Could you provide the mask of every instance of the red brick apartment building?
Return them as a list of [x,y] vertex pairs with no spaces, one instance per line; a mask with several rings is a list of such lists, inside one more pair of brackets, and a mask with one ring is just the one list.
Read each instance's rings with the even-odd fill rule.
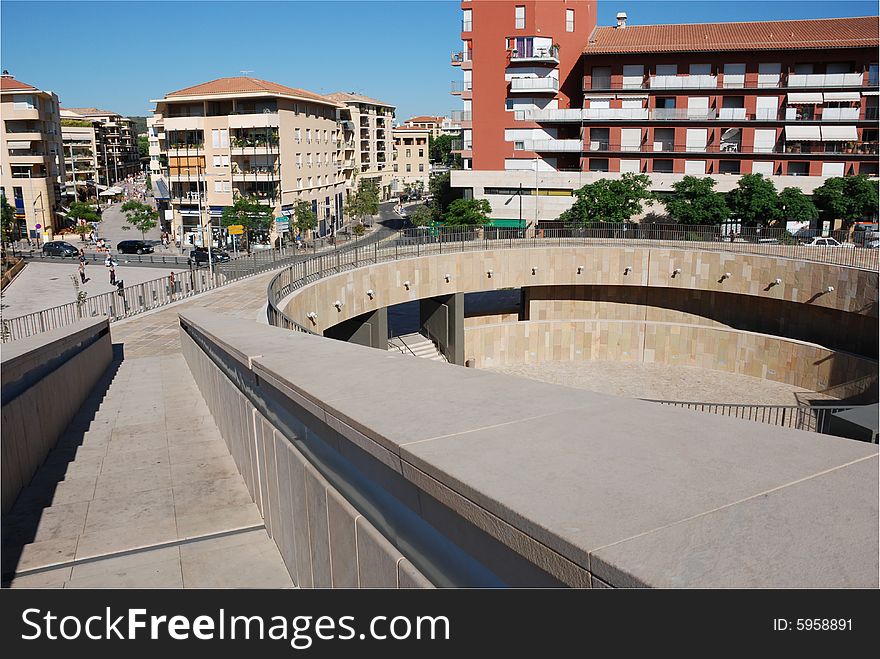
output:
[[[464,170],[453,172],[452,185],[491,203],[494,217],[502,226],[554,219],[572,203],[571,191],[595,180],[631,172],[647,173],[656,191],[668,190],[686,174],[717,178],[716,191],[732,190],[741,174],[760,173],[772,179],[779,188],[793,186],[810,193],[828,177],[858,174],[878,176],[878,17],[706,24],[632,25],[619,13],[616,27],[596,27],[596,2],[573,1],[477,0],[462,2],[462,51],[453,55],[453,65],[462,68],[465,80],[453,83],[453,94],[462,96]],[[518,198],[520,186],[524,197],[521,221]]]

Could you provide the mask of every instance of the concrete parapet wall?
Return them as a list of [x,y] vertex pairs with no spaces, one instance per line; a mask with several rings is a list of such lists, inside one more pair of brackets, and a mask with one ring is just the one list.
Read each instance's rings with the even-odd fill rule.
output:
[[465,355],[477,368],[549,361],[598,361],[639,362],[698,367],[768,379],[815,391],[877,373],[878,361],[827,349],[814,344],[726,328],[673,323],[631,320],[596,319],[592,320],[539,320],[465,327]]
[[181,313],[183,352],[297,585],[355,585],[365,586],[446,585],[729,587],[878,587],[878,515],[877,446],[611,396],[404,356],[199,311]]
[[9,512],[22,488],[28,484],[35,473],[112,361],[113,352],[107,319],[85,319],[62,328],[4,344],[2,356],[2,512]]
[[[345,320],[395,304],[460,292],[464,293],[522,287],[575,286],[658,287],[729,293],[765,300],[780,300],[878,318],[878,272],[768,256],[663,248],[603,246],[583,247],[542,247],[447,253],[375,264],[321,279],[296,291],[279,306],[289,318],[318,333]],[[307,316],[311,311],[318,314],[314,322]],[[333,306],[337,299],[344,304],[339,310]],[[782,284],[772,284],[778,278]]]

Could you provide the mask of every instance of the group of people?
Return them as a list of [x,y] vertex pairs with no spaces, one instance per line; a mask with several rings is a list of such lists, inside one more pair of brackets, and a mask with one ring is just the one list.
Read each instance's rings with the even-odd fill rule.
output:
[[142,201],[146,201],[146,178],[142,173],[137,175],[130,175],[123,181],[117,183],[117,186],[123,190],[123,194],[126,200],[133,199]]

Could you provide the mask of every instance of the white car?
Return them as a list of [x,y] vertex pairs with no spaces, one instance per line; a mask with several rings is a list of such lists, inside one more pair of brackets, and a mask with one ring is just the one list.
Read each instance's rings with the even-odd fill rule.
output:
[[837,247],[855,248],[855,245],[848,243],[839,243],[836,239],[829,237],[814,237],[807,242],[801,243],[805,246]]

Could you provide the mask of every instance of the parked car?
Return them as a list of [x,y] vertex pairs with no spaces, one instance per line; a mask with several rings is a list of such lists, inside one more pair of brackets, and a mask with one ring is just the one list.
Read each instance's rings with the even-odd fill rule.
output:
[[[207,265],[209,262],[209,253],[207,249],[202,248],[192,249],[187,264],[197,266]],[[222,263],[230,261],[230,257],[227,252],[214,249],[210,253],[210,260],[214,263]]]
[[79,255],[79,250],[73,245],[64,241],[52,241],[44,244],[42,248],[42,253],[47,256],[75,257]]
[[126,254],[136,254],[153,253],[154,247],[144,240],[125,240],[117,244],[116,248],[119,253]]
[[829,237],[814,237],[809,240],[802,243],[805,246],[837,247],[855,248],[855,245],[848,243],[839,243],[836,239]]

